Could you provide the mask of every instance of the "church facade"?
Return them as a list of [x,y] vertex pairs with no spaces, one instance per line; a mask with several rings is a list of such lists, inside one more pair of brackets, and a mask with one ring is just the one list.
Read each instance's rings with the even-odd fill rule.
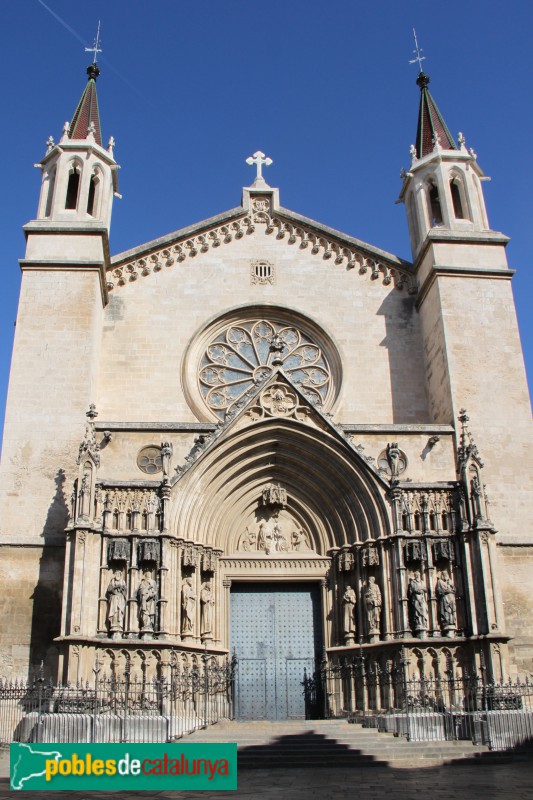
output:
[[109,247],[110,210],[118,188],[113,139],[103,145],[96,92],[97,66],[92,64],[80,103],[57,144],[52,139],[41,162],[42,184],[37,218],[24,227],[27,240],[3,442],[1,535],[3,580],[0,673],[24,676],[41,662],[59,681],[87,680],[95,666],[117,676],[127,669],[162,678],[171,663],[194,665],[203,657],[237,656],[238,715],[251,718],[299,716],[302,675],[361,653],[376,670],[408,656],[412,674],[468,673],[483,667],[495,681],[528,673],[533,659],[533,537],[529,531],[531,415],[503,235],[489,226],[483,195],[484,173],[461,135],[454,141],[429,91],[427,75],[419,74],[420,102],[417,137],[401,190],[414,253],[412,263],[284,208],[261,172],[268,161],[260,151],[251,158],[258,174],[237,208],[111,257]]

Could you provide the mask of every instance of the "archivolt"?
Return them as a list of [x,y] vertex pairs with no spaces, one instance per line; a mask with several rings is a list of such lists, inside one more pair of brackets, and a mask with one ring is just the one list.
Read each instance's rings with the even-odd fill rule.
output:
[[340,441],[330,434],[292,420],[268,419],[238,431],[214,447],[173,488],[174,525],[173,530],[175,535],[229,552],[234,551],[247,519],[256,511],[263,486],[271,482],[279,482],[288,492],[288,511],[311,533],[317,551],[324,555],[331,548],[388,534],[389,522],[383,489],[377,477]]

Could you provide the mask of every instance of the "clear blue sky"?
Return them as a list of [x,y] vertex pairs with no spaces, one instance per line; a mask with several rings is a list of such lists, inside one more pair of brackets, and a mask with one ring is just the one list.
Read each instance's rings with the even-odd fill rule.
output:
[[1,3],[3,30],[3,133],[1,238],[3,251],[0,332],[0,421],[3,414],[20,280],[17,259],[25,255],[21,226],[36,215],[40,176],[33,164],[43,156],[48,135],[59,138],[64,121],[70,118],[85,84],[85,69],[90,59],[68,25],[88,45],[92,44],[98,19],[102,21],[103,51],[98,89],[104,140],[114,134],[123,200],[115,200],[111,233],[111,251],[116,253],[240,204],[241,186],[251,184],[253,172],[244,159],[259,148],[275,160],[266,175],[270,184],[279,187],[282,205],[405,258],[411,258],[403,205],[394,205],[400,189],[399,168],[409,165],[409,147],[415,137],[419,91],[415,83],[418,67],[407,64],[413,47],[412,28],[416,27],[435,98],[453,135],[462,130],[491,182],[484,185],[491,227],[510,235],[509,265],[517,270],[514,287],[526,363],[533,375],[533,324],[530,311],[533,294],[533,105],[531,101],[533,9],[532,0],[467,0],[449,5],[418,0],[384,0],[367,4],[353,0],[275,0],[261,5],[239,0],[92,0],[91,4],[64,0],[43,0],[65,26],[37,0]]

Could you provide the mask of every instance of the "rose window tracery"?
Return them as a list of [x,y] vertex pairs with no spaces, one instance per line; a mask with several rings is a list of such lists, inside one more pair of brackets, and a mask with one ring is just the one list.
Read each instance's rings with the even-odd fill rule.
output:
[[324,404],[331,387],[331,370],[322,348],[298,327],[261,319],[230,325],[216,335],[207,346],[201,359],[198,376],[200,392],[207,406],[221,419],[235,402],[246,392],[264,381],[279,367],[284,372],[310,402],[319,407]]

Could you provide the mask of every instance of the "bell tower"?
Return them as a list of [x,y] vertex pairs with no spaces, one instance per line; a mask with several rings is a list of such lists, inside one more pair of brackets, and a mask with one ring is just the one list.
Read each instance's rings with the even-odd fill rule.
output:
[[[88,80],[70,123],[66,123],[57,144],[50,136],[46,153],[38,165],[42,178],[37,216],[23,227],[27,243],[25,256],[20,262],[22,277],[6,411],[0,485],[0,539],[5,566],[18,576],[19,593],[8,600],[6,617],[21,615],[28,625],[0,640],[0,649],[11,652],[11,636],[21,654],[12,660],[15,672],[44,659],[53,673],[54,648],[49,643],[59,634],[60,594],[69,500],[67,484],[77,468],[73,456],[83,432],[84,417],[90,405],[98,402],[96,393],[104,312],[108,301],[105,271],[109,264],[109,230],[113,198],[117,191],[117,169],[113,153],[113,138],[103,147],[96,86],[99,70],[94,60],[87,70]],[[20,561],[20,546],[27,547],[27,559]]]
[[[408,171],[402,170],[403,184],[399,200],[405,204],[418,289],[417,305],[422,331],[429,411],[432,422],[457,426],[457,420],[466,408],[485,459],[484,479],[492,502],[491,514],[501,559],[511,553],[511,542],[519,547],[522,558],[531,553],[532,537],[524,531],[523,520],[527,518],[531,488],[525,465],[533,448],[530,404],[511,283],[514,272],[508,265],[506,255],[508,237],[489,226],[481,182],[487,180],[472,149],[467,149],[464,136],[460,134],[455,142],[428,88],[429,77],[421,70],[416,80],[421,92],[415,144],[410,147],[411,163]],[[520,619],[506,613],[509,633],[520,647]],[[501,584],[503,598],[514,591],[511,578]]]
[[110,138],[106,150],[103,146],[96,86],[99,70],[97,64],[93,63],[87,69],[88,81],[70,123],[66,121],[60,141],[56,144],[51,136],[47,142],[47,153],[37,166],[42,170],[42,182],[36,224],[25,227],[30,239],[35,230],[57,229],[58,225],[66,230],[87,229],[88,225],[98,230],[105,239],[108,234],[110,225],[113,196],[118,195],[117,166],[113,156],[114,138]]
[[413,257],[417,256],[430,231],[437,233],[447,231],[460,235],[488,231],[489,227],[481,182],[487,179],[479,165],[473,149],[467,150],[464,136],[460,132],[456,144],[428,88],[430,77],[421,71],[416,81],[421,90],[416,141],[410,148],[411,164],[408,172],[402,173],[403,185],[399,201],[405,202]]

